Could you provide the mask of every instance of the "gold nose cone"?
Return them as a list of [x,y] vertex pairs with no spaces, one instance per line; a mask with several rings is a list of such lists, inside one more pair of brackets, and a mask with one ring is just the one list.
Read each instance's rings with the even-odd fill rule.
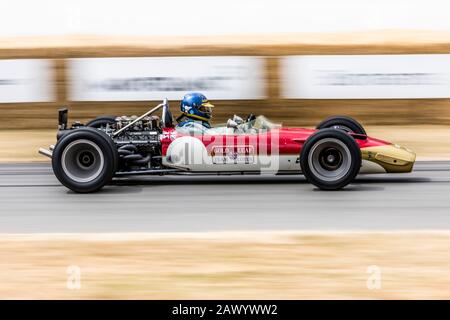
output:
[[385,145],[383,146],[369,147],[361,149],[363,159],[374,162],[382,166],[386,171],[390,173],[403,172],[411,172],[415,161],[416,155],[414,152],[404,147],[397,145]]

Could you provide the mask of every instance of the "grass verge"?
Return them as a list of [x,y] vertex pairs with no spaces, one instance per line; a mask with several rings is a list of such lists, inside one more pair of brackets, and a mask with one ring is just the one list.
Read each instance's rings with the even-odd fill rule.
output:
[[[450,245],[450,232],[373,232],[369,233],[347,232],[338,233],[318,232],[240,232],[236,233],[148,234],[140,234],[0,235],[0,299],[80,299],[317,299],[369,299],[450,298],[450,257],[447,252]],[[80,289],[68,289],[67,284],[78,277],[77,267],[80,271]],[[380,289],[369,289],[367,282],[375,288],[378,282]]]

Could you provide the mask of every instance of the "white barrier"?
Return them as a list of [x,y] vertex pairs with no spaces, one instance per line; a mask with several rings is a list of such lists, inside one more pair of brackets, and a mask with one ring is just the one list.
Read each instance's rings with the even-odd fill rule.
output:
[[250,99],[266,99],[265,86],[265,70],[264,57],[221,56],[219,57],[148,57],[126,58],[90,58],[70,59],[68,64],[69,84],[70,82],[69,98],[73,101],[134,101],[157,100],[166,97],[170,99],[181,99],[186,92],[199,91],[203,93],[210,99],[237,99],[241,100]]
[[371,99],[422,98],[450,98],[450,54],[404,54],[402,55],[311,55],[282,57],[280,70],[281,92],[283,98],[294,99]]
[[13,59],[9,60],[0,60],[0,103],[33,102],[49,102],[55,100],[54,94],[53,77],[53,61],[44,59]]
[[[170,99],[180,99],[188,91],[200,91],[213,100],[232,100],[265,99],[267,82],[265,58],[253,56],[218,56],[216,57],[164,57],[96,58],[68,59],[67,66],[69,101],[135,101],[158,100],[166,97]],[[427,98],[450,98],[450,54],[404,54],[402,55],[309,55],[280,57],[280,65],[279,86],[282,98],[293,99],[404,99]],[[46,59],[10,59],[0,61],[0,103],[33,102],[48,102],[55,101],[55,86],[53,61]]]

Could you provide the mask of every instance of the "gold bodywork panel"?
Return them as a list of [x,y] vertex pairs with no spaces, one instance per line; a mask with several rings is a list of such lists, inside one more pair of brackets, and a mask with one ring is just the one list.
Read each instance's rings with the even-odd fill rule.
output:
[[392,145],[388,145],[362,148],[361,151],[363,159],[376,163],[383,167],[388,173],[392,173],[411,172],[415,161],[416,156],[414,152],[404,147],[399,146],[394,144]]

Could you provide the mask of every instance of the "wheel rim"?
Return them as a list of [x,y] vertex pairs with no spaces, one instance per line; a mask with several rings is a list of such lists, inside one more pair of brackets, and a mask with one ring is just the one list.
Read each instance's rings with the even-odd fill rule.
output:
[[97,144],[91,141],[83,139],[72,141],[64,150],[61,159],[62,168],[65,174],[71,179],[77,182],[84,183],[92,181],[99,176],[104,166],[104,158],[103,153]]
[[308,156],[308,161],[309,167],[313,175],[325,181],[335,181],[341,179],[347,174],[351,167],[352,160],[349,148],[340,140],[333,138],[325,138],[316,142],[311,149]]

